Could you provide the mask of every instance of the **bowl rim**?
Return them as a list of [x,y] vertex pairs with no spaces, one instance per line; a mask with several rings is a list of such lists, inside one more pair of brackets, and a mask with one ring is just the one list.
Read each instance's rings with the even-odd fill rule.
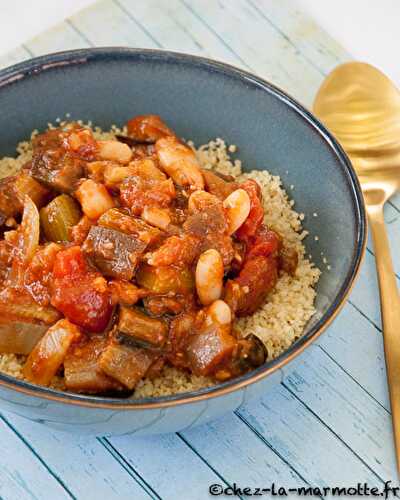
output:
[[363,197],[359,181],[350,161],[343,149],[333,136],[317,118],[295,99],[275,85],[260,77],[232,65],[207,58],[173,51],[123,47],[97,47],[56,52],[33,58],[0,70],[0,87],[9,86],[24,78],[55,68],[73,66],[90,62],[120,58],[161,61],[165,63],[177,63],[197,67],[239,80],[243,80],[277,98],[296,112],[310,126],[317,132],[337,158],[353,194],[353,201],[356,224],[355,239],[355,249],[349,269],[345,279],[330,306],[309,331],[275,359],[256,369],[235,379],[213,386],[195,391],[166,396],[128,400],[75,394],[35,385],[0,372],[0,386],[30,396],[64,404],[70,404],[93,409],[99,408],[111,410],[133,410],[158,409],[189,404],[226,395],[255,383],[281,369],[299,355],[320,336],[336,317],[342,309],[358,275],[365,254],[367,241],[367,221]]

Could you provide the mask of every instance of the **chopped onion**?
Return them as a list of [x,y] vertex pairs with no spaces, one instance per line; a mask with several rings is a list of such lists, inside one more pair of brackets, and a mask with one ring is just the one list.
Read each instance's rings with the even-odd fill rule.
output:
[[12,242],[15,246],[14,252],[14,256],[8,280],[9,286],[17,288],[23,286],[24,275],[26,267],[29,263],[38,247],[40,235],[40,221],[38,209],[30,197],[26,195],[25,197],[23,215],[21,223],[17,231],[13,232]]
[[19,241],[20,249],[20,259],[25,263],[29,263],[38,247],[40,234],[40,221],[38,209],[35,204],[29,196],[25,196],[23,215],[21,224],[19,228],[20,237]]
[[36,324],[19,321],[12,321],[5,323],[0,323],[0,353],[6,353],[21,354],[28,355],[43,336],[49,327],[48,325],[42,324]]

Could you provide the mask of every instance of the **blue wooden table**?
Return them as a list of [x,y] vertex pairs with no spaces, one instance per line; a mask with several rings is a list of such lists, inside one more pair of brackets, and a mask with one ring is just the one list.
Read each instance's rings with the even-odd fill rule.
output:
[[[383,350],[381,326],[373,249],[370,240],[360,277],[345,308],[331,327],[308,351],[299,367],[260,401],[256,401],[208,425],[181,433],[139,439],[129,436],[97,439],[61,434],[8,413],[0,415],[0,498],[14,500],[34,498],[50,500],[67,498],[92,499],[139,499],[143,498],[188,499],[209,498],[208,487],[214,483],[247,487],[267,487],[273,482],[287,488],[299,486],[351,486],[360,481],[381,488],[386,480],[397,482]],[[216,58],[247,69],[273,81],[309,107],[324,76],[336,65],[352,58],[289,0],[104,0],[83,11],[4,57],[0,61],[2,67],[31,57],[58,50],[104,45],[165,48]],[[386,215],[398,279],[400,271],[400,196],[387,206]]]

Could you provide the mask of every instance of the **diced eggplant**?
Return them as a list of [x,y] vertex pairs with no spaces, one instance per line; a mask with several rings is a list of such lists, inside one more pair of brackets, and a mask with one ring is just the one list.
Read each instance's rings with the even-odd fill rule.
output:
[[70,349],[64,361],[64,374],[66,386],[70,391],[81,393],[109,393],[111,392],[125,390],[123,386],[114,379],[106,375],[99,366],[99,358],[107,344],[107,338],[103,336],[99,336],[95,335],[81,343],[77,344]]
[[229,178],[229,177],[209,170],[203,169],[202,172],[207,190],[209,193],[213,194],[222,200],[223,200],[238,188],[238,182],[233,182],[235,178]]
[[138,141],[128,136],[120,135],[122,134],[118,134],[115,136],[117,140],[131,147],[138,145],[147,145],[148,143],[142,141]]
[[104,275],[117,278],[128,280],[132,279],[139,258],[143,253],[146,247],[146,243],[138,239],[123,233],[119,231],[98,226],[93,226],[90,230],[87,238],[83,246],[84,251],[94,262]]
[[59,159],[54,161],[50,152],[46,153],[34,154],[30,171],[33,178],[44,184],[54,190],[63,193],[71,193],[75,190],[80,178],[84,175],[84,171],[83,162],[79,159],[66,155],[62,155]]
[[191,367],[194,372],[199,375],[211,375],[223,361],[227,360],[231,356],[236,344],[235,338],[228,333],[224,328],[214,324],[199,332],[188,337],[186,348],[186,355],[189,361]]
[[68,350],[73,343],[79,340],[81,334],[80,330],[66,319],[62,319],[50,328],[37,344],[30,354],[24,366],[23,371],[24,377],[30,381],[45,386],[49,385],[51,381],[63,363]]
[[159,357],[159,353],[147,349],[120,344],[114,338],[102,353],[99,360],[99,366],[106,374],[115,379],[128,388],[132,390],[145,375],[147,371],[153,363]]
[[186,347],[187,338],[194,332],[195,318],[195,313],[183,313],[171,320],[167,344],[167,357],[171,364],[177,367],[182,367],[187,368]]
[[62,194],[53,199],[48,205],[40,210],[40,216],[41,226],[45,236],[48,241],[58,242],[59,241],[70,241],[70,229],[77,224],[81,217],[80,209],[78,203],[73,198],[66,194]]
[[199,211],[189,216],[183,226],[186,231],[200,236],[204,236],[210,233],[215,232],[221,233],[225,232],[228,226],[227,221],[223,207],[218,205],[213,205],[202,211]]
[[118,326],[117,327],[118,331],[130,337],[140,344],[149,345],[156,348],[162,347],[165,343],[167,337],[168,329],[166,322],[160,319],[151,318],[137,308],[131,308],[122,306],[120,310]]
[[259,338],[252,334],[251,334],[246,337],[238,340],[238,347],[236,351],[235,358],[232,363],[233,368],[240,374],[262,365],[268,357],[268,352],[264,344]]
[[17,196],[20,201],[22,206],[25,200],[25,196],[29,196],[32,200],[39,208],[44,205],[48,198],[49,192],[48,190],[33,178],[30,176],[28,172],[22,172],[17,175],[15,182],[15,191]]
[[25,196],[29,196],[38,207],[42,206],[48,195],[48,191],[35,180],[26,172],[21,172],[18,175],[4,178],[0,180],[0,227],[6,222],[8,218],[15,217],[17,214],[22,213],[25,200]]
[[98,220],[98,225],[109,229],[113,229],[132,236],[142,241],[148,245],[154,243],[159,239],[161,234],[160,230],[148,224],[138,217],[133,217],[127,214],[121,209],[113,208],[104,213]]
[[14,216],[22,211],[22,207],[23,205],[18,197],[16,196],[15,187],[16,176],[11,177],[7,177],[0,180],[0,226],[4,224],[7,219]]
[[155,267],[147,264],[141,264],[136,274],[136,280],[139,285],[157,294],[166,294],[170,293],[175,294],[186,294],[191,292],[194,288],[194,277],[192,272],[187,268],[180,269],[170,266]]
[[22,321],[9,321],[2,318],[0,320],[0,353],[8,353],[28,355],[32,350],[40,339],[44,336],[49,327],[48,325],[42,323],[38,324]]

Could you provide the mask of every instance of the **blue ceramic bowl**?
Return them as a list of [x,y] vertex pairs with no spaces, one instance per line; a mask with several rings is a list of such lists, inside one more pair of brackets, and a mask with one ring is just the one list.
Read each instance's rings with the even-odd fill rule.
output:
[[322,274],[317,290],[316,315],[310,322],[303,337],[278,358],[242,377],[208,389],[182,395],[145,400],[122,400],[62,393],[16,380],[4,374],[0,375],[0,400],[3,408],[56,428],[90,434],[155,433],[179,430],[202,423],[239,406],[252,396],[263,393],[293,368],[295,358],[321,334],[343,305],[358,271],[365,247],[365,215],[360,187],[349,160],[333,137],[306,109],[273,85],[255,76],[230,66],[198,57],[161,51],[118,48],[102,48],[63,52],[29,60],[0,72],[0,157],[14,154],[16,144],[34,129],[44,129],[47,124],[69,113],[72,119],[91,120],[107,129],[112,123],[122,124],[135,114],[159,113],[179,134],[201,144],[221,135],[226,141],[240,146],[240,159],[251,168],[267,168],[280,176],[286,186],[295,185],[293,193],[297,209],[306,214],[306,227],[313,234],[319,236],[319,242],[310,237],[306,242],[307,250],[321,269],[326,268],[321,261],[321,250],[329,260],[332,270]]

